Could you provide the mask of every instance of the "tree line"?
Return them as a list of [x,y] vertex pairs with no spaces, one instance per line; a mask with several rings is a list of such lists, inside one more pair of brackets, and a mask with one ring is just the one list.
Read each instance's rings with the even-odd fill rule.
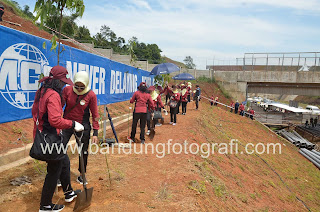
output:
[[[127,41],[122,37],[117,35],[109,26],[105,25],[101,26],[100,31],[92,36],[89,29],[85,25],[81,26],[77,26],[76,20],[83,15],[83,11],[75,10],[70,12],[66,15],[61,16],[59,6],[55,7],[52,3],[48,8],[41,8],[40,12],[36,11],[40,6],[39,2],[44,5],[46,5],[39,0],[37,0],[35,7],[36,14],[42,13],[46,13],[45,18],[41,20],[41,24],[51,28],[59,32],[80,42],[89,42],[94,44],[94,47],[103,48],[107,49],[112,48],[114,53],[131,55],[136,60],[146,60],[150,63],[155,64],[166,62],[163,56],[161,58],[161,50],[157,44],[149,44],[139,41],[137,37],[134,36]],[[40,18],[34,16],[27,4],[21,8],[18,2],[11,0],[3,0],[17,9],[19,14],[22,14],[26,18],[33,20],[37,20]],[[191,56],[187,56],[184,60],[186,67],[192,69],[196,67]],[[52,33],[48,28],[42,28],[46,31]],[[73,0],[76,4],[78,0]],[[65,0],[59,0],[60,2]]]
[[[147,60],[149,63],[158,64],[165,62],[161,55],[161,50],[157,44],[149,44],[139,41],[137,37],[132,37],[127,41],[122,37],[117,35],[109,26],[105,25],[101,26],[100,31],[92,36],[89,29],[85,25],[81,26],[77,25],[76,21],[80,16],[80,14],[76,12],[72,12],[67,15],[63,15],[61,22],[60,19],[60,13],[59,8],[55,7],[51,7],[50,10],[47,10],[47,18],[43,22],[44,25],[58,31],[61,23],[61,33],[78,41],[79,42],[86,42],[93,43],[95,47],[108,49],[112,48],[114,53],[123,54],[132,54],[133,52],[137,60]],[[11,0],[6,0],[11,6],[15,6],[23,16],[32,20],[35,20],[36,18],[30,10],[30,7],[27,5],[21,7],[18,2]],[[46,32],[52,33],[49,29],[43,28]]]

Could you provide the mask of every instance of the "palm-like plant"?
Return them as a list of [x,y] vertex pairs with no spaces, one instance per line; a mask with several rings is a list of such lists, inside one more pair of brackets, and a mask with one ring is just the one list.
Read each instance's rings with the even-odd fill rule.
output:
[[[61,54],[60,48],[61,32],[62,26],[63,12],[64,10],[68,10],[73,13],[77,16],[82,17],[85,7],[83,1],[84,0],[37,0],[34,11],[36,14],[35,21],[39,20],[40,18],[40,26],[44,26],[42,25],[49,19],[51,11],[57,11],[59,15],[59,20],[56,20],[60,22],[59,26],[58,37],[58,53],[57,57],[58,61],[58,65],[59,65],[60,59],[60,52]],[[51,49],[55,49],[57,45],[56,44],[56,36],[54,35],[51,40],[52,45]]]

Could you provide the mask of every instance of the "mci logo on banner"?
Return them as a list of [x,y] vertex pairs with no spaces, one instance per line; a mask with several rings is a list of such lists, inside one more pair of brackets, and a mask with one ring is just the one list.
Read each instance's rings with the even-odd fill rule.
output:
[[32,45],[25,43],[19,43],[11,46],[6,49],[2,54],[0,58],[0,93],[6,100],[11,105],[20,109],[28,109],[32,108],[33,103],[38,86],[38,82],[39,76],[42,73],[47,76],[51,68],[47,59],[43,53],[36,47]]

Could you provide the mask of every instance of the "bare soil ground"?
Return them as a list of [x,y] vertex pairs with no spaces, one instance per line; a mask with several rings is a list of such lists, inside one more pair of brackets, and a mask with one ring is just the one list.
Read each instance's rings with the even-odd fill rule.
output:
[[[89,187],[94,187],[94,194],[91,206],[85,211],[230,211],[307,211],[302,204],[296,199],[296,195],[300,198],[314,211],[320,211],[320,172],[308,161],[301,156],[296,148],[274,134],[257,122],[231,113],[221,108],[210,106],[207,101],[200,101],[200,110],[194,110],[193,102],[188,104],[187,115],[178,115],[177,126],[168,125],[169,116],[165,116],[165,124],[156,128],[156,135],[153,141],[147,140],[148,144],[159,145],[159,154],[151,154],[151,146],[147,147],[148,152],[138,154],[110,153],[89,155],[88,173]],[[31,161],[27,164],[13,169],[0,177],[0,211],[30,211],[30,207],[35,210],[39,207],[41,187],[45,176],[40,170],[46,166]],[[242,145],[263,143],[281,143],[282,153],[257,155],[244,153],[244,146],[239,145],[239,154],[219,154],[217,149],[208,158],[202,158],[200,154],[175,154],[172,149],[162,154],[161,147],[171,139],[173,144],[182,144],[187,141],[189,145],[207,143],[229,143],[231,139],[238,139]],[[26,175],[32,178],[32,185],[27,185],[16,187],[9,185],[10,178]],[[82,188],[75,181],[77,174],[78,160],[75,155],[71,155],[72,184],[74,188]],[[123,143],[128,133],[127,123],[116,129],[120,139]],[[63,204],[63,194],[60,190],[54,197],[54,201]],[[202,89],[209,93],[214,92],[215,88],[205,83]],[[272,169],[277,172],[291,189],[291,193]],[[67,204],[65,211],[71,211],[75,203]],[[137,151],[141,148],[138,140]],[[176,145],[175,149],[178,153],[179,149]],[[109,180],[108,167],[111,175]],[[138,130],[136,138],[140,137]],[[270,167],[263,161],[264,159]]]

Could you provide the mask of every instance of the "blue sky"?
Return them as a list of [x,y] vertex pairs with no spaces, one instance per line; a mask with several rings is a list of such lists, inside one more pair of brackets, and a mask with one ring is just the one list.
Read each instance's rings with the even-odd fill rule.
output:
[[[215,64],[223,63],[222,61],[232,60],[243,57],[245,52],[308,52],[320,50],[320,31],[319,27],[320,17],[320,0],[200,0],[97,0],[84,0],[86,9],[82,18],[76,22],[80,25],[86,25],[94,36],[104,24],[110,27],[117,35],[126,39],[126,41],[135,35],[140,42],[157,44],[163,52],[161,54],[182,62],[186,56],[191,56],[199,69],[204,68],[206,64],[212,64],[215,58]],[[21,6],[28,4],[33,11],[35,0],[17,0]]]

